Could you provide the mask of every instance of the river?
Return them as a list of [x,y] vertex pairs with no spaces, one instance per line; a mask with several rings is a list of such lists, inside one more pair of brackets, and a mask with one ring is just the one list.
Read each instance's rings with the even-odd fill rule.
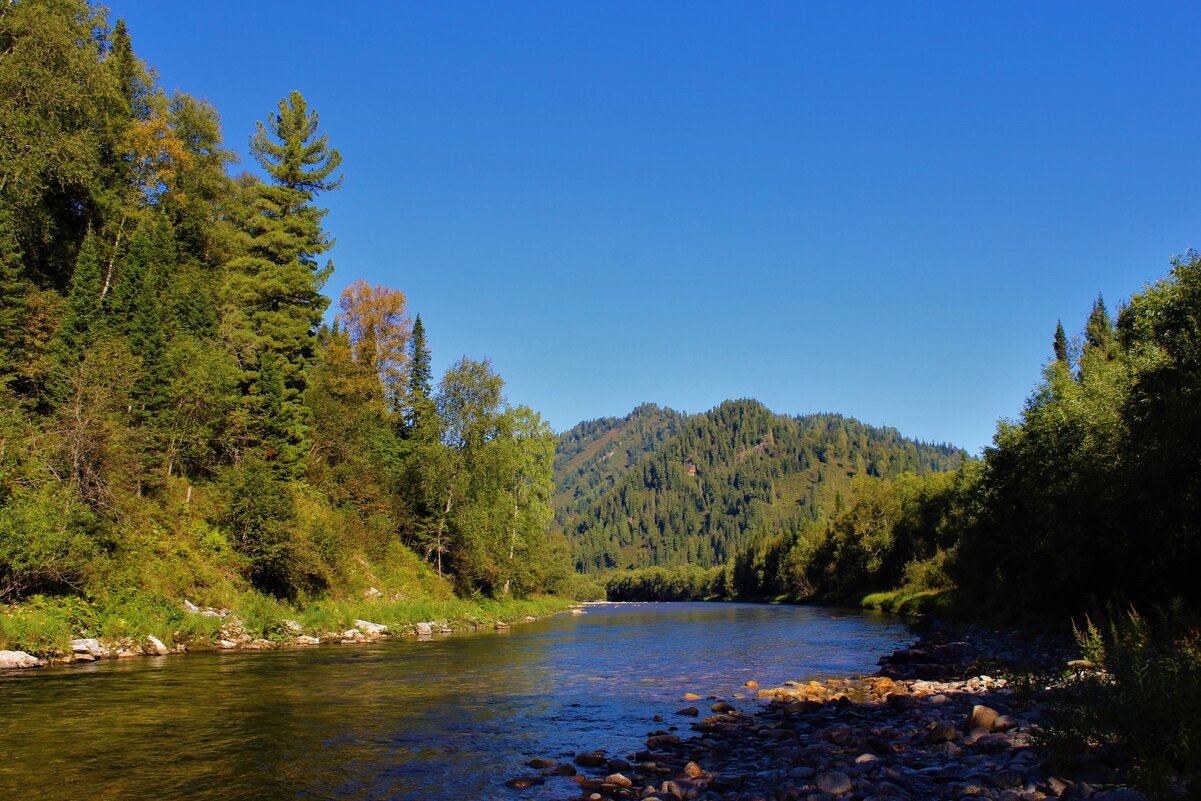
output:
[[533,756],[568,760],[575,750],[606,748],[613,756],[639,749],[647,731],[691,721],[672,715],[685,692],[733,698],[752,679],[767,687],[787,680],[850,675],[873,671],[876,660],[908,638],[897,619],[853,610],[744,604],[677,603],[593,606],[581,616],[564,615],[498,632],[449,635],[424,644],[411,640],[254,653],[199,654],[115,661],[0,675],[0,796],[27,799],[278,799],[546,799],[570,797],[573,785],[560,778],[520,793],[503,786],[506,779],[531,772],[520,764]]

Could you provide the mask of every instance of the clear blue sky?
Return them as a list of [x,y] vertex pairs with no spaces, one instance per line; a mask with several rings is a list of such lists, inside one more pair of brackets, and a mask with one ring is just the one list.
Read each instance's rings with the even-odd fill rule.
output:
[[643,400],[697,413],[731,397],[756,397],[778,412],[838,411],[924,439],[978,450],[990,442],[998,417],[1016,417],[1048,357],[1056,319],[1077,333],[1098,291],[1112,305],[1167,273],[1170,256],[1201,244],[1201,64],[1195,53],[1201,3],[1008,2],[877,3],[455,2],[450,3],[174,2],[112,0],[112,17],[126,17],[138,53],[159,71],[162,85],[209,99],[222,113],[227,143],[243,154],[252,129],[289,90],[301,90],[344,157],[345,187],[323,198],[337,243],[331,296],[357,277],[402,289],[428,326],[437,370],[462,355],[493,358],[511,400],[538,408],[558,431],[583,419],[624,414]]

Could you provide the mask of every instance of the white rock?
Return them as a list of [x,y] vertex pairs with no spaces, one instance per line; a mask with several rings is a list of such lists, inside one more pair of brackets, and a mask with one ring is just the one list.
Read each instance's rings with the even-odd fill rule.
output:
[[72,640],[70,644],[73,654],[87,654],[94,658],[99,658],[103,656],[105,650],[96,638],[82,638]]
[[150,634],[147,638],[149,645],[155,654],[160,655],[166,655],[170,653],[170,651],[162,641]]
[[230,649],[235,649],[239,646],[237,643],[227,639],[221,639],[218,644],[221,648],[229,650]]
[[433,629],[430,623],[424,622],[420,622],[416,625],[416,629],[418,636],[429,636],[433,634]]
[[320,643],[320,638],[307,635],[301,635],[295,638],[296,645],[316,645]]
[[299,622],[289,619],[285,619],[280,622],[282,626],[293,635],[297,635],[303,633],[303,627]]
[[4,650],[0,652],[0,669],[23,669],[41,666],[41,660],[23,651],[14,651]]
[[385,625],[363,620],[355,620],[354,625],[360,631],[370,636],[381,636],[387,633],[388,627]]
[[369,587],[364,593],[364,597],[370,599],[377,598],[383,595],[377,588],[373,587]]
[[199,607],[193,603],[186,599],[182,600],[182,604],[186,611],[193,614],[199,614],[201,611]]

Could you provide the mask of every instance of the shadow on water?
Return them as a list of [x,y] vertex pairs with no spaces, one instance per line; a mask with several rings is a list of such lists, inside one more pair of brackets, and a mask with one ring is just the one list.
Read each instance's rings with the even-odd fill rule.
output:
[[[684,692],[732,697],[749,678],[767,685],[795,679],[869,672],[878,658],[907,639],[905,628],[894,619],[855,611],[734,604],[650,604],[594,607],[584,616],[563,616],[513,628],[510,632],[454,635],[423,644],[410,640],[257,653],[196,655],[99,662],[89,666],[0,676],[0,790],[28,799],[125,798],[151,793],[181,799],[344,799],[513,798],[503,783],[531,756],[556,758],[587,747],[622,753],[636,749],[653,715],[672,712]],[[548,798],[554,791],[546,787],[522,793],[522,798]]]

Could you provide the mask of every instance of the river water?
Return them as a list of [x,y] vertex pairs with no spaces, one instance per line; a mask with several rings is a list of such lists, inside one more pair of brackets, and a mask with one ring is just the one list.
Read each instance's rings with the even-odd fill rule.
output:
[[519,792],[503,786],[505,779],[534,772],[520,764],[533,756],[568,760],[576,750],[604,748],[616,756],[639,749],[647,731],[691,721],[672,715],[685,692],[734,699],[748,679],[769,687],[790,679],[843,676],[872,671],[878,658],[907,640],[905,628],[892,618],[858,611],[767,605],[679,603],[593,606],[585,616],[564,615],[498,632],[449,635],[424,644],[411,640],[254,653],[199,654],[100,662],[89,665],[0,675],[0,796],[27,799],[315,799],[546,799],[571,797],[576,786],[554,777],[546,785]]

